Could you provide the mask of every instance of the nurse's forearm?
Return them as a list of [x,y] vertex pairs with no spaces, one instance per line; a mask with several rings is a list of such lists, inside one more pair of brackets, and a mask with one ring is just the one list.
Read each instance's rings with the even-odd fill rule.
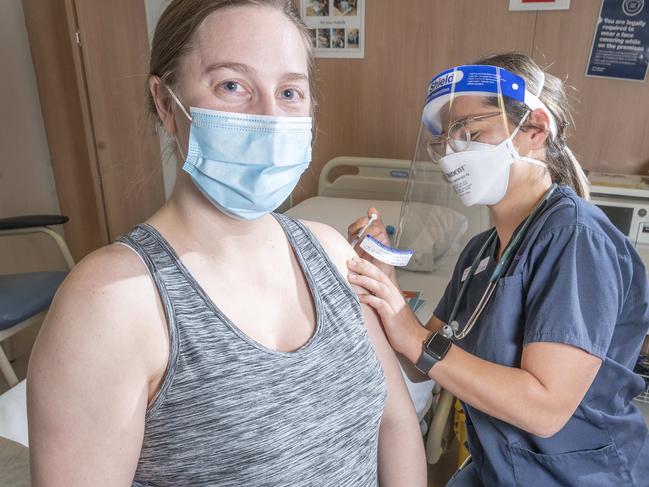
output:
[[550,392],[530,373],[522,369],[503,366],[481,359],[466,352],[457,346],[453,346],[445,358],[435,366],[436,370],[431,370],[436,380],[446,389],[465,402],[486,413],[538,436],[550,436],[558,429],[559,411],[555,411],[556,398],[550,397]]
[[479,358],[466,352],[457,346],[453,346],[444,360],[435,365],[430,375],[454,395],[477,409],[535,435],[543,437],[552,436],[562,427],[566,419],[560,406],[560,401],[539,380],[526,370],[496,364]]
[[[452,346],[445,358],[431,369],[429,376],[454,395],[479,410],[533,434],[543,437],[551,436],[560,429],[573,412],[567,408],[556,394],[541,383],[534,375],[523,369],[503,366],[481,359],[464,351],[456,346]],[[410,350],[407,357],[414,363],[421,352],[421,345],[418,350]]]

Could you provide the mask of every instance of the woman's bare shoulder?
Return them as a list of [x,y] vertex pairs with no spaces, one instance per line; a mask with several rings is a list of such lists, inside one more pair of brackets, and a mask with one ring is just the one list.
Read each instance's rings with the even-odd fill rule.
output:
[[347,276],[348,272],[347,266],[347,262],[357,255],[351,246],[339,232],[330,226],[323,223],[308,221],[301,222],[311,231],[331,260],[336,266],[342,276]]
[[345,238],[336,230],[332,227],[324,223],[302,220],[301,221],[313,234],[319,242],[325,251],[333,261],[337,263],[341,261],[344,263],[351,258],[353,258],[356,254]]
[[148,271],[144,264],[136,253],[125,245],[117,244],[112,244],[94,251],[77,264],[64,282],[57,295],[57,300],[74,301],[77,305],[94,307],[98,309],[106,308],[127,317],[131,313],[136,313],[142,308],[146,308],[147,304],[146,297],[155,298],[153,284]]
[[44,323],[35,348],[36,353],[42,350],[80,348],[90,353],[107,353],[118,350],[122,352],[135,351],[144,344],[154,342],[164,344],[164,314],[161,309],[154,284],[140,258],[131,250],[123,245],[113,244],[94,251],[79,262],[65,280],[57,292]]

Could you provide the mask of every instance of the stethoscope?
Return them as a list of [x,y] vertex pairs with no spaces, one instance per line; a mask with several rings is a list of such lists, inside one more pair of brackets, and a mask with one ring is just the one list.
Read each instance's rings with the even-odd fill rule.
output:
[[496,288],[498,281],[506,272],[513,258],[523,241],[531,224],[543,210],[558,185],[554,182],[544,196],[537,204],[530,215],[528,216],[520,230],[507,246],[503,254],[490,277],[488,285],[479,302],[463,329],[460,331],[460,323],[456,320],[460,303],[463,298],[470,283],[475,274],[484,254],[496,238],[498,234],[494,228],[474,259],[454,304],[447,324],[442,329],[442,334],[448,338],[462,340],[469,334],[489,302]]

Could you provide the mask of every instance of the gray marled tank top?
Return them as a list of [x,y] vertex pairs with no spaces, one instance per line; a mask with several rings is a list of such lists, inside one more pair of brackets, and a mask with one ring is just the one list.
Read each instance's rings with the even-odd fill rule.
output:
[[377,451],[379,428],[386,396],[383,372],[367,336],[357,298],[330,261],[318,242],[303,224],[286,216],[275,215],[287,235],[306,277],[316,307],[317,321],[313,337],[298,350],[286,353],[271,350],[247,337],[214,304],[180,261],[170,246],[152,226],[140,225],[118,240],[133,249],[142,257],[157,286],[167,318],[170,340],[170,356],[160,391],[147,410],[142,448],[133,486],[246,486],[303,486],[360,487],[377,485]]

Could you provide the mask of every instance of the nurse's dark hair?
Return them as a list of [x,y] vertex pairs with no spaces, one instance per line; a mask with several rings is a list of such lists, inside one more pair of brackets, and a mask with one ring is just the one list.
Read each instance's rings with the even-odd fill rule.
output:
[[[581,166],[573,153],[567,145],[569,130],[574,124],[570,105],[564,84],[559,78],[543,71],[531,57],[525,54],[516,52],[509,52],[481,58],[472,64],[489,65],[503,68],[523,78],[529,91],[539,97],[549,110],[554,118],[557,126],[557,135],[548,134],[546,145],[546,162],[553,182],[572,187],[578,195],[584,198],[589,198],[588,180]],[[513,125],[518,125],[529,109],[525,104],[505,97],[505,107],[509,119]],[[498,101],[494,98],[487,98],[487,103],[498,107]],[[530,126],[523,125],[520,130],[525,130]]]
[[[311,39],[308,29],[299,16],[291,0],[172,0],[161,15],[156,26],[152,42],[150,64],[150,75],[157,76],[173,89],[178,81],[178,71],[179,63],[183,55],[192,49],[193,34],[209,15],[218,11],[243,6],[260,6],[272,8],[282,12],[289,19],[302,35],[306,50],[311,98],[312,112],[315,108],[315,62]],[[152,95],[149,92],[148,101],[149,112],[157,119],[158,115]]]

